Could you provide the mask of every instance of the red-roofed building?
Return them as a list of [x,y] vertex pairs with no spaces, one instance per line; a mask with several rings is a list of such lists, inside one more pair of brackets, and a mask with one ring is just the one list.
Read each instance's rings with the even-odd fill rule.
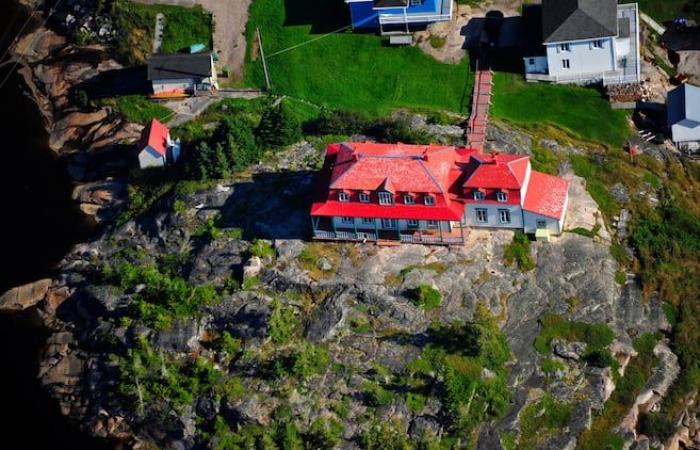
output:
[[529,156],[481,153],[473,149],[447,146],[361,143],[331,144],[327,149],[316,197],[311,208],[314,238],[318,239],[371,241],[382,240],[444,244],[458,244],[464,242],[464,227],[491,227],[521,229],[532,234],[538,229],[547,229],[552,235],[561,233],[568,200],[568,185],[565,180],[531,170]]
[[144,128],[139,145],[138,159],[140,168],[159,167],[175,162],[179,159],[180,149],[180,144],[179,140],[173,141],[170,137],[169,129],[163,124],[156,119],[152,119],[152,121]]

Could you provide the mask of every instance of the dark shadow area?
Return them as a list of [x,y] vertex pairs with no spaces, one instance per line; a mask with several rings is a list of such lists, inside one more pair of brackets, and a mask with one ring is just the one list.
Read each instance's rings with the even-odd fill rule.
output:
[[311,25],[311,34],[322,34],[337,30],[350,24],[350,18],[348,6],[341,0],[285,0],[285,26]]
[[700,26],[695,26],[679,27],[671,25],[667,30],[662,37],[662,43],[666,49],[674,52],[700,50]]
[[65,156],[64,160],[69,171],[76,181],[86,182],[103,180],[109,177],[120,177],[128,175],[130,170],[137,168],[138,164],[138,149],[136,145],[122,144],[116,144],[105,147],[102,147],[89,152],[78,152]]
[[476,61],[480,60],[482,64],[487,62],[493,70],[503,72],[522,73],[523,36],[522,17],[504,17],[500,11],[491,11],[481,18],[473,18],[464,26],[460,32],[465,38],[463,48],[469,52],[471,66],[472,70],[476,69]]
[[147,79],[147,66],[138,66],[122,69],[118,69],[102,72],[90,79],[73,87],[71,93],[74,97],[81,91],[85,92],[89,99],[96,99],[130,95],[148,95],[150,92],[150,84]]

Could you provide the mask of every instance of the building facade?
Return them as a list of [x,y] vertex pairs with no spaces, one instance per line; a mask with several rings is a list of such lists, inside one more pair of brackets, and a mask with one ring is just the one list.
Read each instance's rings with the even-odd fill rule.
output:
[[691,153],[700,151],[700,87],[695,86],[688,84],[683,84],[670,91],[667,97],[667,105],[668,125],[672,140],[679,150]]
[[403,31],[407,33],[412,25],[424,25],[441,21],[448,21],[452,20],[453,0],[345,0],[349,8],[352,25],[354,29],[375,29],[381,32]]
[[640,81],[639,32],[639,17],[636,3],[618,5],[615,0],[543,0],[542,5],[537,7],[539,11],[529,8],[529,13],[538,17],[536,25],[542,29],[529,32],[541,34],[541,45],[532,46],[523,58],[526,79],[533,81],[545,81],[565,83],[586,83],[601,82],[605,85],[627,83],[636,83]]
[[326,240],[391,241],[451,245],[463,243],[466,231],[472,227],[518,229],[532,234],[541,229],[555,236],[562,232],[568,200],[568,183],[563,179],[531,170],[529,156],[482,153],[470,148],[395,144],[346,143],[329,145],[325,160],[311,213],[314,238]]
[[218,89],[217,75],[214,64],[213,55],[208,52],[191,54],[158,54],[150,56],[148,64],[148,80],[151,84],[152,96],[164,98],[195,95],[199,92],[209,92]]
[[180,156],[180,140],[171,140],[169,129],[163,124],[156,119],[153,119],[143,130],[138,149],[138,162],[141,169],[156,167],[161,167],[176,162]]

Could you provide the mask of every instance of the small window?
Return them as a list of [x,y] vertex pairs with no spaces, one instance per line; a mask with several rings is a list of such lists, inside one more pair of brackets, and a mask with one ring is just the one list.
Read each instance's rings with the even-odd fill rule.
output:
[[354,219],[351,217],[341,217],[342,223],[352,224],[354,223]]
[[603,47],[603,40],[594,40],[592,44],[593,48],[598,49],[602,49]]
[[430,228],[437,228],[438,226],[438,221],[434,220],[428,220],[427,222],[427,226]]
[[545,229],[547,228],[547,224],[545,220],[537,220],[536,223],[536,228],[539,229]]
[[507,193],[503,192],[497,192],[496,194],[496,198],[498,202],[506,202],[508,197]]
[[408,220],[407,221],[407,226],[410,228],[418,228],[419,226],[419,222],[418,220],[410,219]]
[[535,58],[529,58],[528,60],[528,64],[531,65],[535,65]]
[[338,198],[340,202],[349,202],[350,200],[350,196],[348,193],[344,192],[340,192],[338,195]]
[[565,69],[570,69],[570,61],[569,59],[565,59],[563,60],[562,61],[562,67]]
[[366,193],[360,193],[359,196],[359,201],[363,203],[369,203],[370,201],[370,195]]
[[378,194],[379,204],[382,205],[392,205],[393,203],[393,196],[391,193],[387,192],[379,192]]
[[425,205],[431,206],[435,205],[435,197],[431,195],[427,195],[424,197],[424,201]]
[[415,204],[415,199],[412,195],[408,194],[407,194],[403,196],[404,200],[404,204],[408,205],[412,205]]
[[561,43],[559,47],[561,52],[570,52],[570,44],[568,43]]
[[395,219],[381,219],[382,227],[386,229],[389,228],[397,228],[397,220]]
[[413,6],[417,6],[422,4],[422,0],[410,0],[410,5]]
[[488,221],[487,209],[479,208],[475,209],[476,215],[476,219],[477,223],[487,223]]
[[511,217],[510,212],[511,211],[502,209],[500,210],[499,211],[499,219],[501,224],[510,224],[511,222]]
[[482,201],[485,199],[485,195],[483,192],[479,191],[474,191],[473,196],[474,200],[478,201]]

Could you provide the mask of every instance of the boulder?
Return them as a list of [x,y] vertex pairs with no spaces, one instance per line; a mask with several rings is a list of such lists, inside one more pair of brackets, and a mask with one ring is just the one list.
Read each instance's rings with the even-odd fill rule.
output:
[[0,312],[19,311],[25,310],[36,305],[45,298],[52,281],[51,279],[42,279],[37,281],[13,288],[6,292],[0,296]]
[[437,418],[433,416],[417,416],[410,422],[409,433],[413,440],[417,441],[426,436],[432,436],[439,437],[442,433],[442,426]]
[[263,268],[263,263],[261,259],[257,256],[252,256],[247,262],[243,268],[243,275],[244,279],[252,278],[256,276],[260,273]]
[[554,353],[562,358],[576,361],[580,360],[582,356],[586,350],[586,344],[581,342],[567,342],[558,338],[554,338],[551,343],[551,347]]

